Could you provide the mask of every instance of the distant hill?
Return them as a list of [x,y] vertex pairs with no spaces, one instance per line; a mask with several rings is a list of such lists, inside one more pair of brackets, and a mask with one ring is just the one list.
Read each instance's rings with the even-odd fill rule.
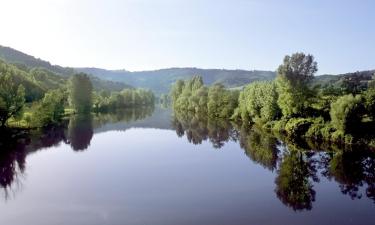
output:
[[[147,88],[152,90],[158,94],[168,92],[171,85],[178,79],[188,79],[195,75],[200,75],[203,77],[204,83],[209,85],[214,83],[219,82],[232,89],[240,89],[247,84],[254,81],[271,80],[276,77],[276,72],[271,71],[251,70],[253,71],[241,70],[209,69],[189,68],[172,68],[149,71],[131,72],[124,70],[108,70],[97,68],[75,68],[75,70],[87,73],[105,79],[127,83],[133,86]],[[347,79],[351,80],[356,79],[365,84],[370,80],[375,72],[375,70],[371,70],[367,71],[360,71],[336,75],[327,75],[329,74],[314,76],[313,85],[319,85],[323,86],[330,85],[338,87],[342,85],[343,81]]]
[[71,68],[63,67],[56,65],[51,65],[50,62],[46,61],[40,59],[22,52],[9,47],[1,46],[0,47],[0,58],[1,58],[9,63],[16,64],[21,64],[25,65],[30,68],[34,68],[39,67],[47,69],[59,75],[69,76],[73,74],[75,69]]
[[[239,89],[252,81],[271,80],[276,77],[275,71],[250,70],[203,69],[197,68],[171,68],[156,70],[132,72],[124,70],[109,70],[98,68],[75,68],[63,67],[56,65],[52,65],[47,61],[42,60],[26,54],[17,50],[7,47],[0,46],[0,58],[6,62],[11,63],[19,69],[23,71],[30,72],[37,69],[38,73],[33,75],[38,82],[38,86],[43,89],[50,87],[50,88],[58,86],[58,83],[75,73],[79,72],[83,72],[91,75],[91,80],[96,90],[102,89],[119,91],[125,88],[139,87],[150,89],[158,95],[162,93],[168,93],[171,86],[177,79],[188,79],[195,75],[201,75],[205,84],[209,85],[219,82],[232,89]],[[371,70],[335,75],[324,75],[316,76],[312,84],[324,86],[329,85],[340,87],[344,80],[356,80],[363,84],[367,83],[375,72],[375,70]],[[51,77],[47,81],[43,81],[43,76]],[[41,73],[46,75],[39,75]]]
[[[72,68],[66,67],[62,67],[57,65],[53,65],[49,62],[40,59],[9,47],[0,46],[0,59],[4,60],[5,62],[10,63],[14,65],[19,69],[28,72],[34,69],[45,70],[45,76],[59,76],[66,79],[72,75],[77,72]],[[93,84],[95,90],[102,90],[119,91],[125,88],[132,88],[131,86],[126,84],[123,82],[116,82],[106,79],[101,79],[97,77],[91,76],[90,78]],[[55,79],[56,77],[51,78]]]
[[265,71],[255,70],[251,71],[243,70],[208,69],[190,68],[172,68],[148,71],[131,72],[124,70],[108,70],[97,68],[75,68],[75,70],[86,73],[91,74],[100,78],[120,82],[124,82],[133,86],[151,89],[153,91],[157,94],[163,93],[167,93],[174,82],[179,79],[188,79],[195,75],[202,75],[204,83],[208,85],[219,82],[230,88],[242,86],[253,81],[264,80],[271,80],[275,78],[276,74],[272,71]]
[[313,85],[327,86],[330,85],[336,87],[340,87],[342,86],[344,81],[347,80],[352,81],[356,81],[364,86],[366,86],[368,81],[372,80],[372,78],[375,74],[375,70],[369,70],[365,71],[360,71],[342,74],[334,75],[329,75],[325,74],[325,75],[316,76],[313,82]]

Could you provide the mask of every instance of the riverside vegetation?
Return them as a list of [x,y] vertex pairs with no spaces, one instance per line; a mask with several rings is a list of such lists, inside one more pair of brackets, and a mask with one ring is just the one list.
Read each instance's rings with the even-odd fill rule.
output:
[[338,86],[328,84],[324,85],[314,85],[314,76],[317,71],[317,63],[312,55],[307,55],[303,53],[296,53],[284,58],[283,62],[278,68],[275,80],[254,82],[247,85],[240,91],[227,89],[222,85],[217,83],[208,87],[203,84],[202,77],[196,76],[189,80],[177,80],[173,86],[170,95],[175,113],[189,112],[206,116],[210,118],[230,120],[240,123],[244,126],[257,126],[269,131],[286,134],[289,139],[307,138],[316,141],[326,141],[334,143],[357,144],[365,144],[375,147],[374,131],[375,109],[375,74],[371,81],[361,82],[355,79],[346,79]]
[[64,116],[71,114],[87,114],[93,112],[105,112],[134,107],[148,106],[154,104],[155,97],[151,91],[142,89],[127,88],[121,91],[111,91],[104,89],[94,90],[90,77],[86,74],[82,73],[72,75],[69,79],[64,78],[44,68],[37,68],[29,69],[4,62],[0,60],[0,126],[3,128],[37,128],[60,123]]

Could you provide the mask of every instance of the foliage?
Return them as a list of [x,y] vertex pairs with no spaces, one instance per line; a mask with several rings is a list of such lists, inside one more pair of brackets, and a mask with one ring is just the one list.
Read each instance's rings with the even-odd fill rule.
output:
[[15,66],[4,62],[0,60],[0,76],[7,76],[15,86],[21,85],[24,87],[25,91],[25,102],[29,102],[41,99],[43,97],[45,90],[37,83],[35,81],[28,73],[19,69]]
[[296,53],[291,56],[285,56],[283,64],[279,66],[277,73],[278,73],[276,81],[279,95],[278,104],[282,111],[284,117],[288,117],[302,115],[307,105],[309,105],[309,98],[311,94],[309,90],[309,84],[317,70],[317,64],[314,60],[314,57],[311,55],[306,55],[303,53]]
[[353,132],[357,126],[361,123],[362,115],[363,117],[364,110],[362,102],[362,99],[360,95],[355,96],[355,97],[351,94],[345,95],[338,98],[335,102],[331,104],[331,108],[330,113],[333,127],[337,130],[343,132],[344,134]]
[[56,89],[58,90],[52,90],[47,92],[44,97],[40,102],[36,103],[32,112],[32,122],[33,126],[42,127],[51,124],[55,124],[59,123],[64,115],[64,110],[66,103],[67,99],[67,95],[64,90]]
[[74,75],[70,80],[69,85],[69,102],[72,108],[78,113],[88,113],[91,111],[92,105],[92,99],[93,99],[92,95],[93,87],[88,75],[82,73]]
[[226,89],[223,85],[219,84],[215,84],[209,87],[204,86],[202,77],[198,76],[194,76],[192,79],[184,81],[179,80],[172,86],[171,93],[171,97],[173,108],[177,111],[187,111],[195,113],[203,114],[207,114],[210,118],[229,118],[233,115],[234,110],[237,106],[238,96],[238,91],[233,91]]
[[364,98],[365,100],[365,104],[366,110],[374,122],[375,118],[375,74],[373,80],[369,83],[369,87],[368,90],[363,93]]
[[0,74],[0,124],[3,128],[5,126],[7,121],[9,118],[21,115],[25,100],[25,88],[21,85],[17,85],[12,78],[11,74]]
[[285,130],[288,135],[294,137],[296,137],[304,135],[309,129],[313,122],[311,119],[303,118],[292,118],[286,123],[285,128]]
[[167,94],[162,94],[159,99],[159,101],[160,105],[164,107],[164,108],[168,107],[168,106],[170,103],[170,96]]
[[151,91],[142,89],[125,89],[120,92],[114,92],[110,93],[103,91],[99,93],[94,93],[93,107],[95,112],[102,112],[111,111],[119,109],[123,109],[135,107],[145,106],[149,106],[154,105],[155,97]]
[[274,120],[278,118],[280,114],[280,110],[277,103],[278,95],[276,91],[276,87],[274,82],[255,82],[246,86],[239,96],[237,112],[237,116],[243,121],[261,122],[265,122]]
[[208,93],[207,112],[210,117],[219,118],[230,118],[234,111],[234,110],[237,106],[237,102],[238,96],[236,92],[234,91],[230,91],[225,89],[223,85],[219,84],[215,84],[209,88]]

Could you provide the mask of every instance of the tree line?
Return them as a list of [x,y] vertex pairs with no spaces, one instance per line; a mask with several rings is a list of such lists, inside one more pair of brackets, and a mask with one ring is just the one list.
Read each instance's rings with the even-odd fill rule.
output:
[[87,114],[93,112],[104,112],[134,107],[153,105],[155,97],[151,91],[140,89],[125,89],[120,92],[116,92],[102,91],[98,92],[93,90],[93,86],[89,76],[83,73],[76,74],[71,77],[66,84],[59,86],[58,88],[46,90],[42,98],[28,98],[29,93],[24,86],[25,82],[20,82],[17,76],[19,71],[13,66],[4,64],[7,66],[0,67],[0,127],[10,126],[17,127],[41,127],[53,124],[59,123],[63,117],[70,113],[79,114]]
[[313,85],[313,80],[318,68],[313,56],[302,53],[296,53],[285,57],[282,64],[278,67],[276,79],[271,81],[259,81],[248,84],[241,91],[228,89],[220,84],[215,84],[209,87],[205,86],[200,76],[195,76],[189,80],[177,80],[172,87],[170,95],[173,107],[176,112],[190,112],[207,115],[212,118],[228,119],[242,123],[248,126],[256,125],[266,129],[284,133],[291,137],[305,137],[317,140],[326,140],[334,142],[343,142],[347,143],[364,142],[375,146],[373,132],[375,116],[375,74],[373,80],[365,83],[360,82],[356,79],[345,79],[340,87],[329,85]]

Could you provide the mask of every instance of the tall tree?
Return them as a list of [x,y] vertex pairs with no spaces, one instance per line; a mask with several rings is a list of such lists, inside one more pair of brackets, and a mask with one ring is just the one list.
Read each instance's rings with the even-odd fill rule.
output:
[[317,71],[317,64],[314,60],[314,57],[311,55],[306,55],[303,53],[295,53],[291,56],[287,55],[284,59],[283,64],[279,66],[277,73],[277,84],[279,95],[278,103],[285,117],[290,117],[290,116],[303,114],[304,109],[309,105],[308,100],[310,93],[309,86],[308,86],[314,75]]
[[25,88],[21,85],[16,85],[12,78],[9,74],[0,74],[0,123],[1,127],[5,126],[8,119],[21,113],[24,105],[25,99]]
[[92,107],[93,101],[93,92],[92,94],[93,87],[91,82],[87,74],[81,73],[75,75],[70,79],[69,96],[69,100],[72,107],[77,113],[86,113],[90,112]]

